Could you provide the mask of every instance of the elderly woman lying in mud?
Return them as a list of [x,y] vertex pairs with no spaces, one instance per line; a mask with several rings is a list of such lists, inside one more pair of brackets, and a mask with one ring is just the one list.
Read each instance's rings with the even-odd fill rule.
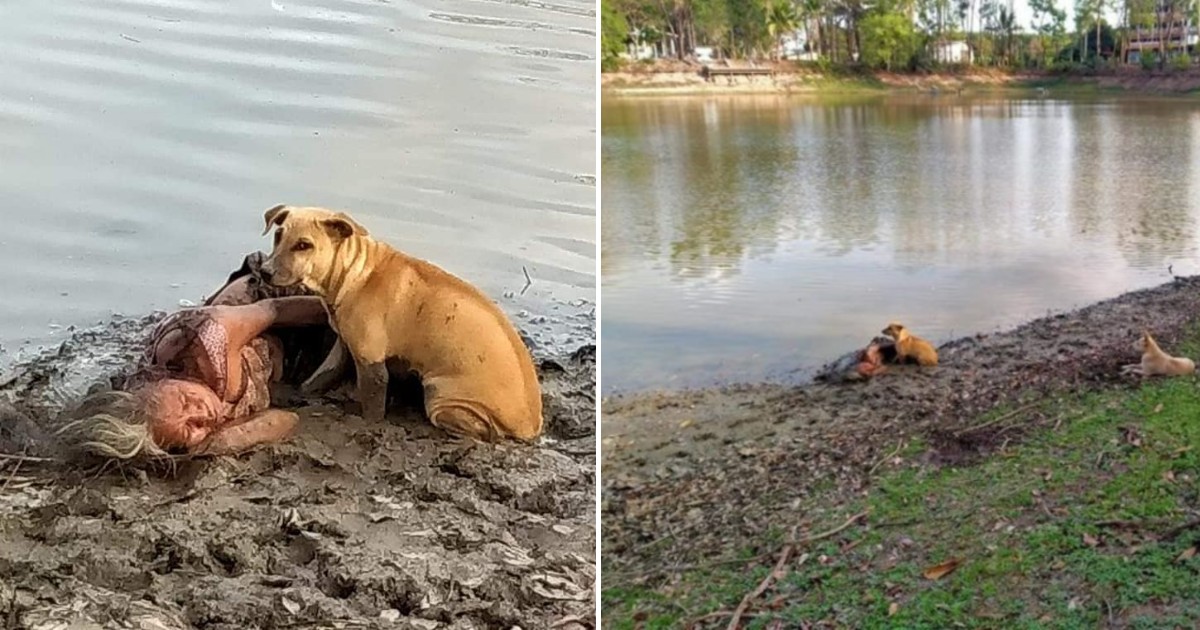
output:
[[229,454],[288,437],[299,419],[295,413],[270,408],[270,385],[283,379],[285,371],[295,372],[301,357],[324,356],[335,340],[327,324],[327,315],[320,297],[293,294],[299,291],[272,287],[259,279],[260,254],[252,254],[226,284],[201,307],[183,310],[165,317],[154,329],[138,365],[117,390],[93,393],[73,412],[58,433],[83,451],[107,457],[124,459],[173,453]]
[[924,339],[915,336],[903,325],[897,322],[892,322],[882,330],[883,337],[877,337],[863,349],[848,354],[823,367],[815,376],[816,380],[827,382],[849,382],[866,380],[887,372],[886,363],[899,364],[908,363],[927,367],[936,366],[938,362],[937,352],[933,345]]

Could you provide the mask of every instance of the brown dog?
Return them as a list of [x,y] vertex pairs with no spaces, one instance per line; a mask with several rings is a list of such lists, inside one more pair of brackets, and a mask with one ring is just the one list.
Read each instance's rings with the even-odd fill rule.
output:
[[543,424],[540,388],[529,351],[503,312],[476,288],[426,261],[415,259],[371,238],[366,230],[347,215],[320,208],[304,208],[281,205],[265,211],[265,234],[277,225],[274,248],[261,270],[272,284],[283,286],[301,284],[323,298],[341,343],[305,387],[310,390],[325,383],[347,351],[357,367],[358,398],[365,418],[377,421],[384,417],[388,373],[417,372],[423,383],[426,413],[433,424],[457,435],[492,441],[505,436],[531,441],[541,433]]
[[1143,376],[1177,376],[1195,373],[1195,364],[1191,359],[1179,357],[1173,357],[1167,354],[1161,349],[1148,331],[1144,331],[1142,336],[1133,344],[1135,350],[1142,353],[1141,363],[1123,366],[1122,371],[1126,373],[1139,374]]
[[897,361],[902,363],[908,360],[913,360],[921,366],[936,366],[938,362],[938,356],[935,348],[927,341],[912,335],[901,323],[893,322],[881,332],[894,340],[897,353]]

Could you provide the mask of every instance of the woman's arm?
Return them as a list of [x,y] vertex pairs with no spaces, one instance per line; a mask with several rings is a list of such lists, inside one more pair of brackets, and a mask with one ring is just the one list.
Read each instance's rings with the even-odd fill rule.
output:
[[269,409],[249,416],[236,424],[227,425],[211,435],[193,450],[193,454],[220,455],[229,455],[239,453],[258,445],[279,442],[290,436],[298,423],[299,418],[296,413],[275,409]]
[[302,326],[328,324],[328,316],[323,303],[319,297],[307,296],[266,299],[252,304],[240,306],[222,306],[212,307],[212,315],[226,330],[230,355],[239,354],[241,348],[273,326]]

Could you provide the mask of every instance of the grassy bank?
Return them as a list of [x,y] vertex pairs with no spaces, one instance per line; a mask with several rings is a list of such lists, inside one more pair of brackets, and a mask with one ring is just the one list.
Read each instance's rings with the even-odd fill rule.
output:
[[[654,575],[611,575],[606,569],[602,596],[606,628],[675,628],[704,617],[697,627],[724,627],[743,598],[761,585],[786,549],[791,551],[770,585],[748,604],[743,627],[977,628],[1197,627],[1200,623],[1200,557],[1194,557],[1200,538],[1200,484],[1200,395],[1195,378],[1150,381],[1139,388],[1091,392],[1027,404],[1050,412],[1057,421],[1014,446],[1006,443],[986,458],[964,466],[944,466],[927,458],[924,443],[903,443],[880,462],[868,486],[857,492],[819,491],[796,503],[795,520],[781,524],[768,539],[747,541],[743,559],[719,559]],[[1002,433],[1022,416],[1013,407],[979,419],[972,430]],[[1180,353],[1190,356],[1200,355],[1200,328],[1194,327]],[[861,511],[868,514],[837,533],[811,542],[804,539],[837,527]],[[939,578],[930,569],[959,558],[957,569]]]

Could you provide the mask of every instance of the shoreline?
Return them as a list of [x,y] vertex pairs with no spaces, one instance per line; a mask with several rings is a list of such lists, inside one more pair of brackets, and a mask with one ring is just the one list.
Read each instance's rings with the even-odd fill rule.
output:
[[[619,477],[637,478],[672,473],[671,466],[711,452],[715,446],[754,443],[794,432],[805,442],[821,441],[823,429],[834,424],[876,445],[869,435],[884,426],[896,428],[897,421],[879,418],[878,409],[888,408],[892,415],[921,420],[905,424],[901,432],[933,434],[959,428],[969,420],[1032,395],[1042,397],[1072,390],[1129,384],[1132,380],[1119,374],[1119,366],[1140,360],[1131,345],[1143,327],[1149,327],[1168,353],[1182,336],[1192,313],[1200,313],[1200,276],[1190,276],[1032,320],[1010,329],[961,337],[939,345],[940,365],[927,371],[913,366],[893,366],[888,374],[860,383],[809,382],[790,384],[766,382],[722,385],[679,390],[615,393],[600,400],[605,493]],[[976,441],[957,450],[987,449],[987,440]],[[844,356],[827,363],[820,370],[844,360]]]
[[992,93],[1036,91],[1045,90],[1046,94],[1086,94],[1101,93],[1155,95],[1183,95],[1200,90],[1200,71],[1174,72],[1150,72],[1137,69],[1123,69],[1091,75],[1074,75],[1022,72],[1013,73],[980,69],[962,72],[913,73],[875,72],[865,74],[823,73],[790,65],[780,68],[771,76],[718,77],[711,82],[700,76],[700,65],[677,62],[601,73],[601,97],[681,96],[744,94],[817,95],[831,94],[956,93]]

